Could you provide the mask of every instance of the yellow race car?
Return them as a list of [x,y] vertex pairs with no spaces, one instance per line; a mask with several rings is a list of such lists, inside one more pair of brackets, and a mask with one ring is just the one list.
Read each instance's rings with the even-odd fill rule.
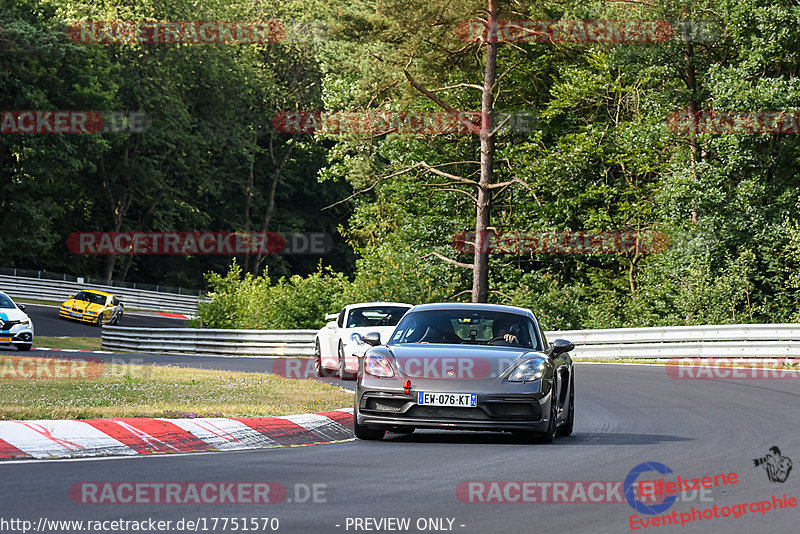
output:
[[114,295],[103,291],[93,290],[82,290],[60,305],[59,317],[94,324],[101,326],[105,324],[118,325],[123,315],[124,307]]

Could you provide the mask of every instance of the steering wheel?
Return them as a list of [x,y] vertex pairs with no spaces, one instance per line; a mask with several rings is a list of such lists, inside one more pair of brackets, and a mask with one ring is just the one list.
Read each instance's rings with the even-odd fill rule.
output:
[[501,341],[506,344],[512,345],[514,344],[510,342],[505,339],[506,334],[502,334],[494,337],[487,341],[486,344],[488,345],[497,344],[495,343]]

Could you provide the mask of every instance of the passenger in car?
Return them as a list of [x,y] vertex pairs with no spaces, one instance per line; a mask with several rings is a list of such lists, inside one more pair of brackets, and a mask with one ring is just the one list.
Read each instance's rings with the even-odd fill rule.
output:
[[449,319],[444,318],[442,319],[438,319],[430,324],[422,337],[419,341],[421,343],[446,343],[459,344],[463,341],[454,331],[451,323]]

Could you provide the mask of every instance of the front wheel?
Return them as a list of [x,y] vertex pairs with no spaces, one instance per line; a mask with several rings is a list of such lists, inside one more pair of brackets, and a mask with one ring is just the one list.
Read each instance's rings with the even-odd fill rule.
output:
[[338,347],[339,365],[339,375],[342,380],[354,380],[357,375],[346,370],[344,350],[341,340]]
[[357,408],[354,402],[353,421],[354,436],[361,440],[368,440],[372,441],[377,440],[382,440],[386,433],[385,429],[373,429],[359,424],[357,418]]
[[97,318],[96,325],[98,327],[102,327],[103,323],[102,322],[102,318],[103,318],[102,314],[103,313],[99,314]]
[[552,443],[556,438],[558,429],[557,420],[557,411],[556,406],[557,402],[555,395],[551,395],[550,414],[548,427],[546,431],[539,436],[539,442],[546,444]]
[[31,349],[32,345],[30,344],[15,344],[16,349],[19,351],[28,351]]
[[120,311],[114,320],[113,325],[115,326],[119,326],[123,315],[123,312]]

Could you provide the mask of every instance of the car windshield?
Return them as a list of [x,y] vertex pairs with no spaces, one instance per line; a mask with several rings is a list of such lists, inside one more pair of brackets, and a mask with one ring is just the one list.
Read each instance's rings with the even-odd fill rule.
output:
[[363,327],[395,326],[403,315],[408,311],[409,307],[387,306],[379,307],[365,307],[352,309],[349,313],[346,324],[346,328]]
[[534,324],[528,317],[518,314],[496,311],[454,310],[432,310],[411,312],[404,317],[395,330],[389,345],[415,343],[432,343],[512,346],[541,350]]
[[75,300],[88,302],[92,304],[105,304],[106,300],[105,296],[85,291],[82,291],[77,294],[74,297]]
[[0,309],[3,309],[16,308],[16,307],[12,300],[7,296],[3,294],[0,294]]

